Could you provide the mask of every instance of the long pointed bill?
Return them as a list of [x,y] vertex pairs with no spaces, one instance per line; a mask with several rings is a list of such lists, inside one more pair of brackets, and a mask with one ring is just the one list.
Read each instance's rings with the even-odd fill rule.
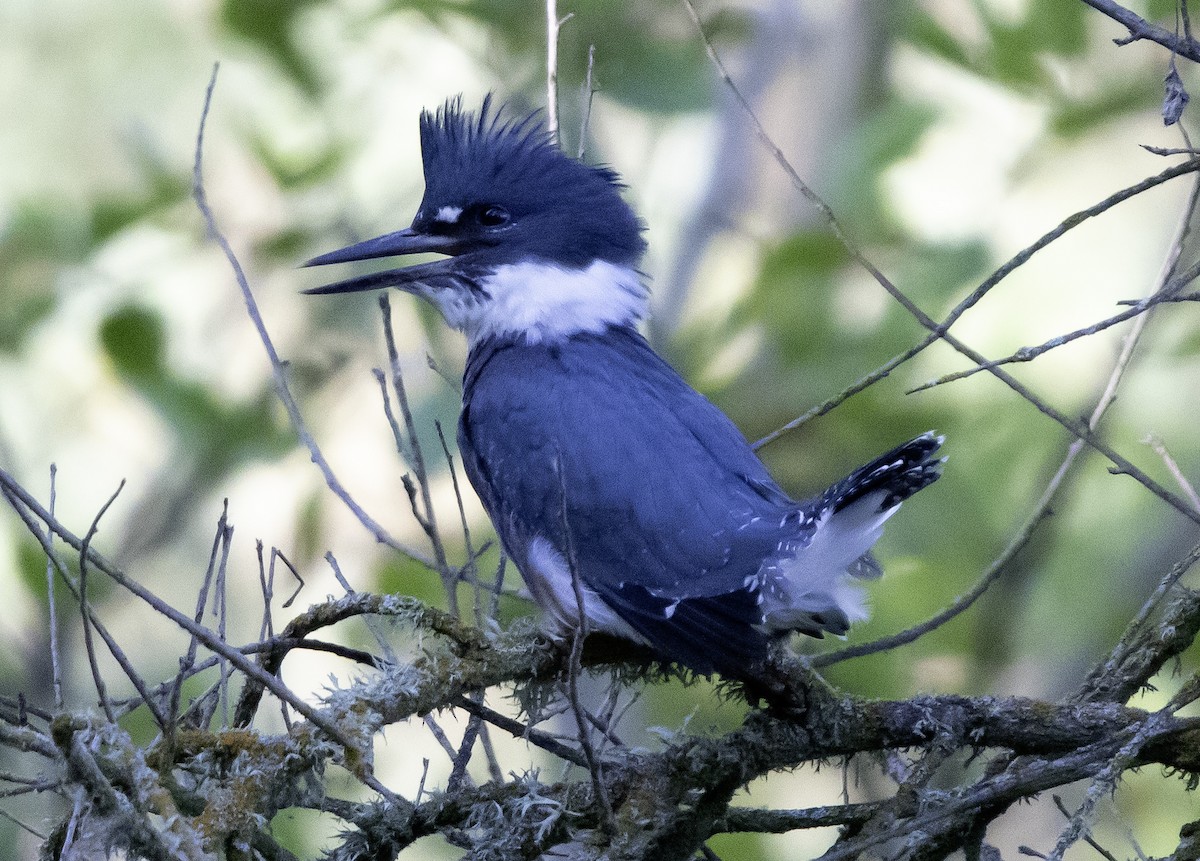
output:
[[[303,265],[309,267],[420,253],[440,253],[453,255],[462,251],[454,238],[415,231],[407,228],[396,232],[371,239],[312,258]],[[405,288],[446,273],[453,261],[442,260],[402,268],[369,274],[302,291],[306,294],[323,294],[365,291],[390,287]]]
[[391,287],[411,291],[417,285],[438,286],[438,279],[451,275],[457,264],[453,259],[447,259],[364,275],[301,291],[302,294],[316,295],[367,291]]
[[454,254],[457,250],[457,244],[454,238],[415,231],[411,227],[357,243],[353,245],[312,258],[302,265],[308,267],[427,252]]

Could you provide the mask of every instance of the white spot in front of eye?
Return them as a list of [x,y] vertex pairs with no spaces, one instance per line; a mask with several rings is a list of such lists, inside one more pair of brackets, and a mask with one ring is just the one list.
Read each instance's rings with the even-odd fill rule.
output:
[[439,208],[434,217],[434,220],[445,223],[452,224],[457,223],[463,211],[462,207],[450,206],[444,206]]

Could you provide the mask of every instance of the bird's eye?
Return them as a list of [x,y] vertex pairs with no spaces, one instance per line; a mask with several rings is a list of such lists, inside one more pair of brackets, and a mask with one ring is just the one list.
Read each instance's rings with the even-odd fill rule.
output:
[[481,209],[478,214],[478,221],[480,225],[486,228],[494,228],[506,225],[511,221],[511,215],[505,208],[494,205],[490,205]]

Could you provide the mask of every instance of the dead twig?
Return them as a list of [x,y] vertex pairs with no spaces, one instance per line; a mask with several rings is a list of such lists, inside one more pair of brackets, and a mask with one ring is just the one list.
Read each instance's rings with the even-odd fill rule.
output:
[[326,484],[378,541],[422,564],[433,568],[433,561],[424,554],[396,540],[355,501],[337,477],[309,431],[287,381],[287,366],[280,358],[269,335],[248,280],[238,258],[217,224],[215,216],[208,202],[203,179],[203,147],[206,123],[212,103],[219,64],[215,64],[205,96],[197,135],[193,168],[193,197],[204,221],[209,235],[221,249],[233,272],[249,316],[262,343],[270,364],[275,390],[288,415],[297,436],[324,477]]

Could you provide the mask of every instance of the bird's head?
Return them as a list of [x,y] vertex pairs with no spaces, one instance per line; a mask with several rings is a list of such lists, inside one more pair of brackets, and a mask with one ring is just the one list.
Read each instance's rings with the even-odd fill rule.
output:
[[517,120],[505,120],[493,110],[488,96],[478,113],[463,111],[460,99],[452,99],[437,111],[421,113],[420,132],[426,191],[410,227],[313,258],[306,265],[312,266],[427,252],[450,255],[442,259],[358,277],[304,291],[308,293],[337,293],[395,287],[421,296],[437,306],[450,325],[465,331],[473,342],[492,337],[518,337],[533,342],[560,340],[581,331],[598,332],[611,325],[631,325],[644,315],[648,293],[636,268],[645,248],[640,221],[620,196],[621,184],[615,172],[568,157],[556,146],[535,113]]

